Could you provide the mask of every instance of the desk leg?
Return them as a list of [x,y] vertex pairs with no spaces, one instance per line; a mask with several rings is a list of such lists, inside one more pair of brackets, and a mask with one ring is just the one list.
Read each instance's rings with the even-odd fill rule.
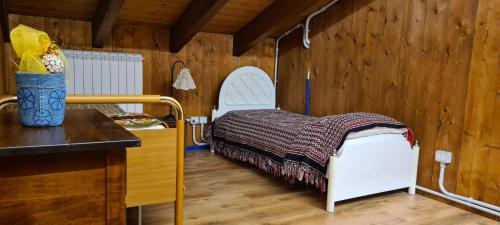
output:
[[113,225],[126,225],[126,207],[125,203],[126,183],[126,149],[112,149],[107,151],[107,167],[106,171],[107,175],[107,218],[108,224]]

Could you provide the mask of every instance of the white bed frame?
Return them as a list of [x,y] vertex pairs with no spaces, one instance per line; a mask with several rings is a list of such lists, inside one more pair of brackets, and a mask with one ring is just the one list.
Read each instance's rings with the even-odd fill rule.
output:
[[[401,134],[383,134],[381,135],[348,140],[344,144],[342,154],[338,156],[334,153],[330,158],[327,175],[328,179],[326,211],[330,212],[334,211],[335,202],[399,189],[408,188],[408,194],[415,194],[419,152],[419,145],[412,147]],[[272,81],[266,73],[257,67],[246,66],[234,70],[225,80],[220,91],[218,109],[212,110],[212,121],[230,111],[235,110],[258,109],[275,109],[275,89]]]

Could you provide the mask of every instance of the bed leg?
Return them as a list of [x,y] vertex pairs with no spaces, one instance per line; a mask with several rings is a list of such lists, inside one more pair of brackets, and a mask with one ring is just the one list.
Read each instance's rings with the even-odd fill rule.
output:
[[413,195],[415,195],[416,191],[416,185],[413,185],[409,187],[408,190],[408,194]]
[[408,190],[408,194],[414,195],[416,191],[416,187],[418,168],[419,152],[420,148],[417,141],[415,145],[412,148],[412,153],[413,157],[412,162],[412,172],[411,177],[412,175],[411,182],[412,182],[409,187]]
[[330,159],[328,167],[328,179],[327,196],[327,200],[326,211],[330,213],[333,213],[335,204],[334,198],[334,194],[335,188],[334,190],[335,178],[335,173],[336,169],[335,169],[337,158],[336,154],[332,156],[330,156]]

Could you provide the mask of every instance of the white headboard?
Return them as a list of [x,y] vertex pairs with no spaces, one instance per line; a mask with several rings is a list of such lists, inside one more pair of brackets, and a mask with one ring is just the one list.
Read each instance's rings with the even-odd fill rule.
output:
[[212,110],[212,121],[229,111],[236,110],[265,109],[274,109],[276,100],[275,93],[275,89],[272,81],[264,71],[256,67],[250,66],[244,66],[233,71],[224,81],[219,94],[218,110]]

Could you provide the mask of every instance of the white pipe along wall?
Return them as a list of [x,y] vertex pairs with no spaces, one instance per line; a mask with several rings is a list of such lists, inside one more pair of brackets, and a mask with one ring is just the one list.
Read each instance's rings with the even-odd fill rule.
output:
[[500,207],[476,200],[472,198],[468,198],[452,193],[449,192],[445,189],[444,184],[445,170],[446,164],[444,163],[440,163],[439,186],[441,191],[441,192],[448,196],[459,199],[463,201],[470,202],[470,203],[478,205],[500,212]]
[[438,180],[440,190],[442,193],[431,190],[424,187],[418,186],[416,187],[417,189],[440,197],[462,204],[466,206],[471,207],[498,217],[500,217],[500,207],[470,198],[448,192],[444,186],[445,172],[446,164],[451,163],[452,157],[452,153],[441,150],[437,150],[435,160],[440,163],[439,182]]
[[[195,116],[197,117],[192,117],[188,119],[186,119],[186,122],[191,124],[192,128],[192,140],[194,144],[198,146],[205,145],[207,144],[204,139],[203,136],[204,125],[207,123],[207,118],[203,116]],[[196,125],[200,124],[201,128],[200,134],[202,142],[198,142],[196,135]]]
[[469,207],[474,208],[481,211],[491,214],[495,216],[500,217],[500,212],[496,211],[468,202],[457,199],[446,195],[439,192],[434,191],[420,186],[416,186],[417,189],[440,197],[458,203],[462,204]]
[[[201,143],[197,141],[196,134],[196,124],[192,124],[192,140],[195,145],[205,145],[208,143]],[[201,135],[203,135],[202,133]]]
[[310,30],[309,28],[311,19],[320,14],[333,5],[338,2],[338,0],[334,0],[329,3],[323,6],[323,7],[309,15],[306,20],[304,29],[303,40],[304,47],[308,49],[310,46],[309,32]]
[[309,32],[309,28],[310,20],[314,17],[318,15],[323,12],[338,1],[339,0],[334,0],[329,3],[323,6],[318,10],[314,12],[307,17],[305,25],[301,23],[298,24],[292,28],[281,35],[277,37],[275,44],[275,55],[274,76],[274,83],[275,91],[277,94],[278,72],[278,66],[279,50],[279,46],[280,40],[294,31],[299,28],[303,28],[304,29],[303,36],[303,43],[304,47],[308,49],[310,46]]
[[292,28],[281,35],[276,39],[275,46],[275,56],[274,75],[274,83],[275,91],[277,91],[278,75],[278,64],[279,50],[279,46],[280,40],[291,33],[297,29],[302,27],[303,29],[304,25],[302,24],[298,24]]
[[204,124],[200,124],[201,128],[200,129],[201,138],[200,136],[202,142],[206,142],[205,143],[207,142],[204,137]]

